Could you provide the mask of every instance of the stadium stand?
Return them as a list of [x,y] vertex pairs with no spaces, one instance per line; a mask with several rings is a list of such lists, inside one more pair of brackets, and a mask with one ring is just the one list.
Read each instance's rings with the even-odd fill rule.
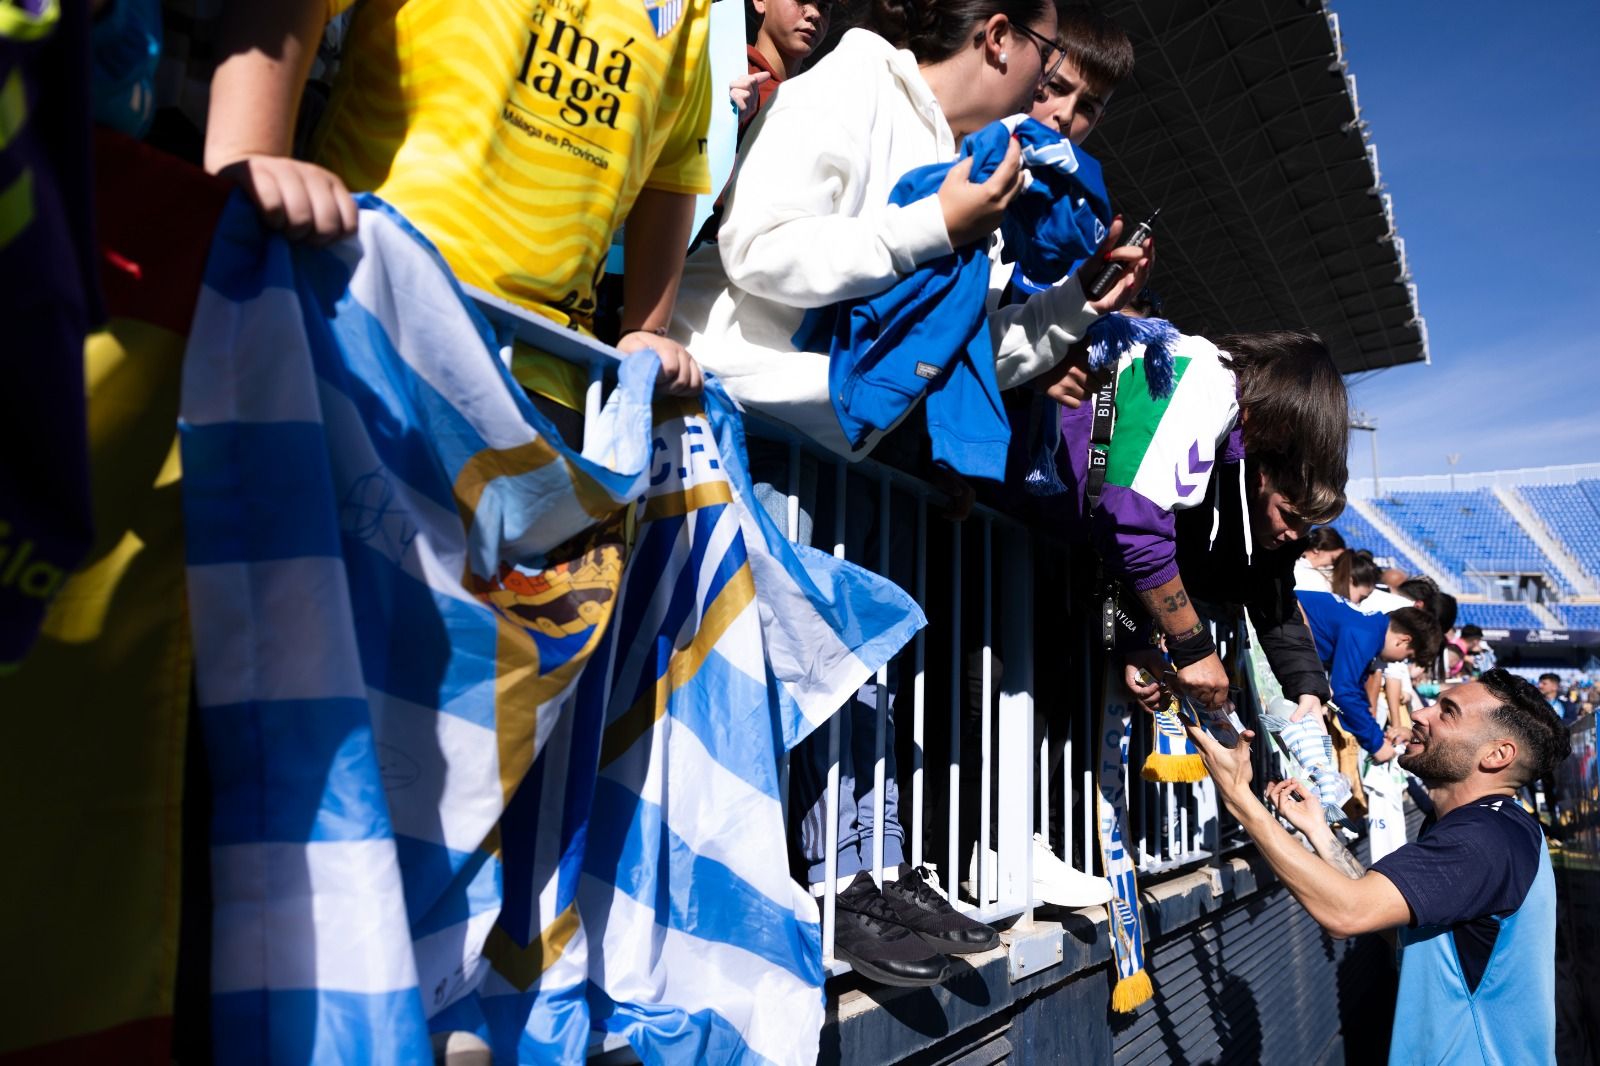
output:
[[1359,512],[1352,507],[1347,507],[1337,520],[1330,524],[1343,536],[1346,543],[1351,548],[1369,550],[1380,565],[1393,566],[1414,575],[1424,573],[1425,569],[1405,554]]
[[1543,523],[1590,576],[1600,579],[1600,481],[1589,480],[1569,484],[1520,486],[1517,490]]
[[1458,609],[1458,624],[1475,624],[1481,627],[1491,628],[1542,629],[1547,626],[1526,604],[1509,602],[1460,602]]
[[1553,604],[1550,608],[1565,627],[1577,629],[1600,630],[1600,604]]
[[1489,489],[1451,492],[1400,492],[1372,501],[1386,516],[1464,583],[1468,572],[1544,573],[1551,586],[1569,595],[1574,591],[1544,553]]

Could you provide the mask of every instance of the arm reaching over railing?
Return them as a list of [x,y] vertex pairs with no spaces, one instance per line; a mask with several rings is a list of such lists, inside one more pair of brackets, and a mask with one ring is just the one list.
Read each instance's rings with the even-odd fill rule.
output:
[[1407,925],[1412,916],[1406,900],[1394,883],[1377,871],[1368,871],[1352,878],[1353,870],[1331,864],[1319,854],[1309,853],[1285,830],[1251,790],[1252,776],[1251,742],[1256,734],[1246,730],[1236,748],[1225,748],[1200,726],[1190,723],[1186,725],[1191,741],[1199,752],[1225,806],[1247,832],[1277,876],[1318,923],[1334,937],[1341,938]]
[[685,347],[667,336],[681,276],[681,262],[674,256],[657,254],[659,249],[687,247],[693,224],[695,197],[689,194],[646,188],[641,191],[628,217],[624,235],[627,269],[623,274],[625,322],[616,348],[627,356],[646,350],[655,352],[662,363],[657,381],[658,389],[672,396],[698,396],[703,383],[700,367]]
[[1175,576],[1163,584],[1138,593],[1138,597],[1164,637],[1168,654],[1175,668],[1177,686],[1181,692],[1208,708],[1219,708],[1228,698],[1229,679],[1218,655],[1208,627],[1203,623],[1185,591],[1181,577]]

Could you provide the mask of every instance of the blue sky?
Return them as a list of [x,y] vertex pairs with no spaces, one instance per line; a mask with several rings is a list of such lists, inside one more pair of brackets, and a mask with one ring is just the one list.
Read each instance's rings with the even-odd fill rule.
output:
[[[1460,453],[1459,472],[1600,460],[1600,2],[1551,0],[1519,3],[1429,0],[1330,0],[1340,19],[1346,53],[1408,255],[1429,331],[1433,365],[1400,367],[1352,380],[1352,406],[1377,417],[1381,472],[1385,475],[1448,473],[1447,453]],[[1352,435],[1351,475],[1370,477],[1371,461],[1366,433]]]

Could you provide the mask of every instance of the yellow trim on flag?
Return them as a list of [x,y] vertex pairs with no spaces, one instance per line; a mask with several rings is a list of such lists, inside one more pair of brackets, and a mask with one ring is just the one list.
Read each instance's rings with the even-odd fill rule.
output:
[[499,478],[520,476],[537,471],[557,460],[559,456],[554,447],[541,437],[511,448],[485,449],[475,454],[464,464],[455,481],[453,491],[459,514],[466,529],[470,530],[475,522],[476,510],[489,483]]
[[670,694],[696,674],[734,620],[753,602],[755,594],[753,577],[747,563],[725,586],[703,616],[698,631],[689,646],[673,654],[667,669],[652,688],[604,731],[599,765],[604,767],[624,753],[665,714]]
[[705,507],[732,502],[731,486],[726,480],[706,483],[683,491],[663,494],[649,499],[646,503],[639,521],[647,522],[670,517],[677,517]]
[[615,499],[595,481],[584,473],[572,462],[568,461],[567,466],[572,479],[574,494],[579,504],[589,516],[599,521],[608,520],[620,509],[628,505],[629,501],[619,501]]
[[499,974],[520,991],[526,991],[553,965],[559,960],[579,928],[579,919],[574,900],[526,947],[519,946],[500,924],[493,926],[485,942],[483,953]]
[[[621,515],[613,515],[611,527],[596,531],[582,559],[604,572],[599,582],[610,589],[608,597],[587,600],[593,609],[583,620],[588,632],[582,648],[548,672],[541,672],[541,658],[538,646],[527,625],[506,609],[516,603],[498,605],[496,621],[495,723],[502,794],[507,803],[533,763],[539,736],[539,709],[567,689],[585,667],[613,617],[624,568],[624,551],[620,543]],[[497,592],[480,597],[495,604]],[[581,565],[580,559],[572,559],[567,565]]]

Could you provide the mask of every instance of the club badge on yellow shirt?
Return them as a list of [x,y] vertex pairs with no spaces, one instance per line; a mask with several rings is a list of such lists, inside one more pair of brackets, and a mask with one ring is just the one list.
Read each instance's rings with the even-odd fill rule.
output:
[[664,37],[671,32],[681,18],[685,8],[685,0],[662,0],[658,2],[644,0],[644,5],[654,27],[658,39]]

